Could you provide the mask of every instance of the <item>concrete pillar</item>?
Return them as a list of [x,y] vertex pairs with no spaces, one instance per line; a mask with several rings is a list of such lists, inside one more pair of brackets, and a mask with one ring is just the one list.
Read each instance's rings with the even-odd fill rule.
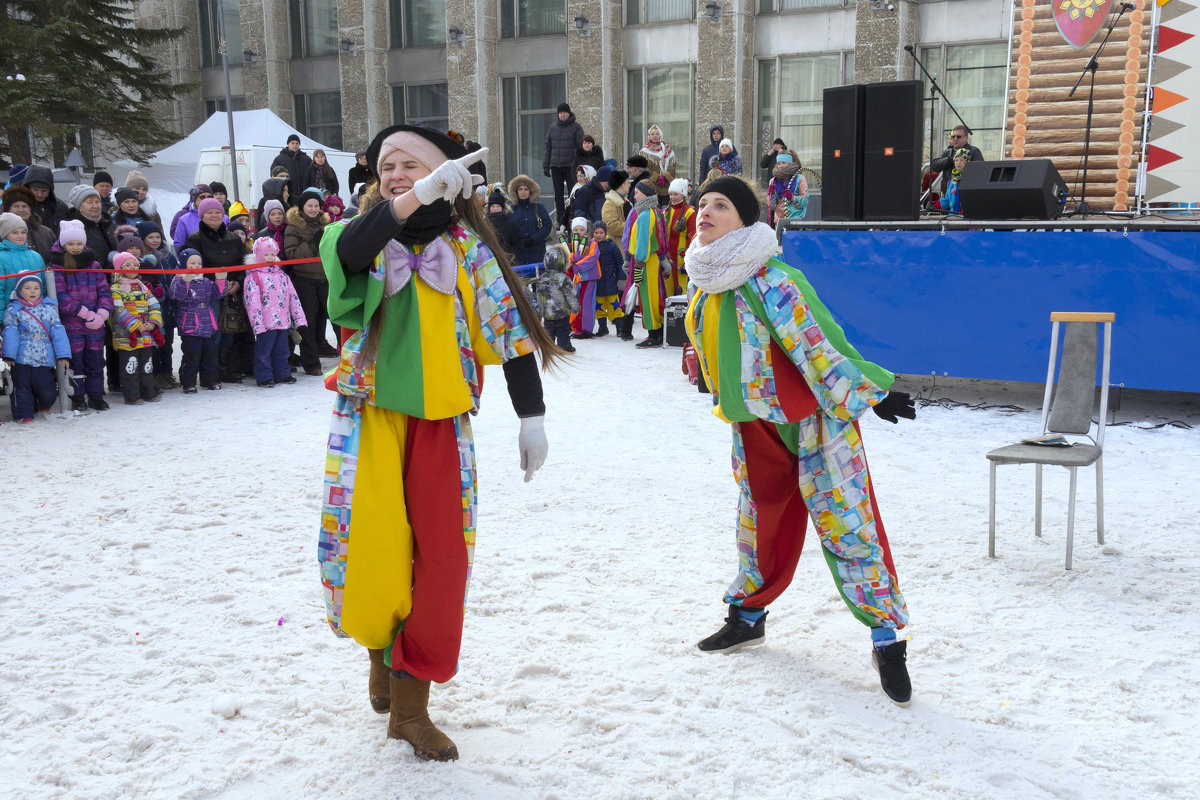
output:
[[756,0],[720,0],[721,12],[717,21],[710,21],[701,3],[697,15],[696,130],[692,138],[701,148],[709,142],[709,128],[715,124],[721,124],[745,160],[745,174],[753,175],[756,162],[757,145],[753,118],[755,67],[754,53]]
[[291,50],[288,9],[286,0],[241,0],[240,7],[243,48],[258,53],[257,67],[246,63],[243,68],[243,84],[247,109],[267,108],[288,123],[294,124],[294,109],[292,97],[290,72]]
[[915,44],[918,37],[919,10],[917,4],[903,0],[857,0],[856,13],[854,77],[856,83],[865,83],[914,79],[915,68],[912,58],[902,47]]
[[446,16],[447,28],[456,27],[463,31],[462,46],[447,40],[446,52],[450,126],[465,136],[489,147],[489,153],[485,161],[490,175],[500,175],[502,163],[500,145],[502,129],[500,117],[500,90],[496,46],[499,35],[498,3],[475,0],[447,0]]
[[[567,100],[584,130],[594,136],[608,157],[619,158],[618,147],[624,123],[623,73],[621,40],[622,8],[620,0],[568,0],[567,13],[568,62],[567,69]],[[585,36],[577,30],[574,20],[578,15],[588,19],[589,34]]]
[[152,107],[160,124],[183,137],[190,133],[204,121],[204,107],[201,86],[201,60],[198,5],[194,3],[180,3],[173,0],[144,0],[134,6],[137,26],[154,29],[171,28],[185,28],[183,36],[165,45],[165,51],[155,60],[161,69],[169,72],[171,81],[180,84],[193,84],[193,88],[178,92],[172,99],[154,101]]
[[[370,122],[368,111],[371,105],[368,99],[368,61],[374,61],[378,66],[377,72],[386,71],[385,59],[387,39],[387,9],[383,4],[360,0],[339,0],[337,9],[339,41],[347,39],[355,43],[355,52],[352,54],[339,50],[339,76],[342,119],[342,141],[344,150],[365,149],[370,140]],[[367,28],[372,28],[372,43],[378,45],[382,28],[383,53],[367,46],[366,33]],[[366,15],[368,11],[375,12],[382,11],[382,24],[373,19],[367,25]],[[367,9],[369,5],[380,7]]]

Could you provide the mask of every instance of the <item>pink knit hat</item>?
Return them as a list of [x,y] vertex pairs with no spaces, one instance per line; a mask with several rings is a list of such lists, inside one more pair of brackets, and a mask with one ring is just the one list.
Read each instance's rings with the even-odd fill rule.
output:
[[269,254],[278,255],[279,251],[278,247],[272,236],[262,236],[255,240],[253,247],[254,256],[257,262],[261,262],[265,260],[265,256]]
[[224,212],[224,209],[220,201],[219,201],[214,198],[207,198],[199,202],[198,208],[198,212],[201,217],[209,210],[218,210]]
[[126,270],[137,269],[140,265],[138,258],[130,253],[124,252],[119,252],[113,259],[113,265],[116,270]]
[[83,222],[76,220],[65,220],[60,223],[59,243],[64,246],[69,242],[75,241],[86,244],[86,237]]

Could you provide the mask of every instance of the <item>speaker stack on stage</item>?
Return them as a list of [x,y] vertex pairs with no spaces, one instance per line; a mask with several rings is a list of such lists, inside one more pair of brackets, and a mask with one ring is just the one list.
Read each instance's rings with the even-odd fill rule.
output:
[[959,186],[959,194],[964,218],[994,220],[1031,218],[1041,220],[1051,220],[1060,217],[1063,202],[1068,193],[1065,183],[1050,159],[1024,159],[1003,161],[967,162]]
[[826,88],[823,98],[822,165],[822,220],[916,220],[920,214],[919,191],[922,139],[922,85],[920,81],[898,81]]

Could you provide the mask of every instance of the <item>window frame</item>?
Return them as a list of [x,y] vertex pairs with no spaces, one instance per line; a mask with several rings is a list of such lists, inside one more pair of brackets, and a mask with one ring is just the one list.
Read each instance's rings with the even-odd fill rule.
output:
[[[332,52],[315,54],[310,53],[310,43],[306,32],[308,28],[307,22],[309,11],[306,5],[310,2],[319,2],[323,0],[288,0],[288,28],[290,41],[290,58],[295,59],[324,58],[337,57],[339,52],[340,38],[336,24],[334,28],[335,34]],[[336,17],[337,0],[325,0],[333,3],[334,12]]]
[[[782,101],[781,96],[783,74],[782,63],[785,60],[815,59],[828,56],[839,56],[839,83],[833,85],[844,85],[853,82],[853,67],[849,66],[855,59],[855,48],[818,52],[803,52],[785,53],[757,59],[755,65],[754,113],[756,136],[753,153],[753,174],[765,177],[766,172],[757,167],[761,157],[761,142],[757,141],[764,116],[760,103],[761,93],[761,64],[774,62],[774,85],[772,90],[773,106],[771,111],[772,131],[772,139],[781,138]],[[819,167],[814,168],[802,157],[801,161],[815,172],[820,173]],[[819,165],[819,152],[818,158],[808,160]],[[822,111],[822,126],[824,121]]]
[[[428,124],[428,120],[442,120],[445,124],[438,126],[432,126],[444,131],[449,129],[449,90],[447,81],[432,81],[418,83],[396,84],[391,85],[392,119],[394,124]],[[447,112],[446,117],[432,117],[422,119],[419,123],[409,119],[408,115],[409,101],[409,93],[411,89],[424,87],[442,87],[445,91],[447,99]],[[402,108],[398,109],[396,105],[397,93],[398,89],[403,103]]]
[[[672,63],[642,65],[625,69],[623,87],[625,108],[624,118],[625,122],[621,134],[625,156],[617,158],[618,166],[624,170],[624,160],[640,150],[644,143],[640,136],[636,142],[629,141],[631,123],[635,116],[641,116],[643,131],[651,124],[659,124],[649,119],[648,108],[649,98],[648,71],[662,69],[688,68],[689,100],[687,129],[689,133],[686,143],[686,158],[682,157],[678,146],[665,137],[675,152],[675,175],[695,183],[698,176],[692,173],[691,168],[703,148],[697,149],[693,140],[696,127],[696,106],[697,64],[685,61]],[[641,97],[642,107],[638,115],[632,114],[630,106],[629,77],[634,72],[641,72]]]
[[[675,18],[664,20],[648,21],[648,4],[653,0],[622,0],[622,19],[625,27],[651,27],[667,25],[686,24],[694,22],[697,18],[699,0],[689,0],[690,12],[686,17]],[[630,21],[628,12],[631,4],[637,4],[640,18],[636,21]]]
[[[851,6],[851,0],[828,0],[827,4],[809,7],[797,8],[781,8],[781,0],[757,0],[755,16],[805,14],[843,10]],[[768,11],[761,10],[765,2],[770,2],[772,8]]]
[[[405,13],[411,0],[388,0],[388,48],[392,50],[406,50],[436,48],[445,48],[447,44],[448,27],[446,23],[445,14],[443,10],[443,24],[440,31],[441,41],[437,43],[413,45],[408,43],[409,35],[407,18]],[[398,44],[392,36],[398,29],[400,40]],[[436,4],[445,9],[445,3]]]
[[[564,99],[569,85],[569,76],[567,70],[549,70],[543,71],[500,75],[498,79],[502,122],[500,151],[503,174],[513,176],[524,172],[520,165],[523,124],[523,118],[537,114],[555,114],[557,104],[536,109],[526,109],[522,107],[522,79],[543,78],[548,76],[561,77]],[[548,195],[553,199],[553,193],[549,179],[543,176],[539,160],[538,169],[527,175],[541,186],[543,199]],[[511,80],[513,113],[510,119],[506,109],[510,98],[505,84]],[[544,138],[545,128],[540,131]]]
[[[561,32],[557,32],[522,34],[520,30],[520,0],[499,0],[498,17],[497,23],[500,34],[500,40],[508,40],[525,39],[555,36],[566,36],[571,21],[568,17],[568,7],[567,0],[561,0],[563,11],[563,28]],[[506,11],[511,14],[512,30],[511,35],[505,35]]]
[[[240,21],[240,6],[237,0],[196,0],[198,19],[198,28],[197,32],[200,42],[201,69],[221,69],[222,65],[219,49],[224,22],[221,18],[227,7],[233,9],[238,21],[236,32],[236,46],[228,48],[227,56],[229,67],[242,65],[244,61]],[[229,31],[225,30],[227,45],[229,41]],[[214,13],[217,9],[221,11],[221,15]]]
[[[934,74],[939,86],[945,89],[949,84],[947,79],[949,72],[964,72],[974,70],[1003,70],[1005,78],[1001,86],[999,126],[971,126],[971,144],[983,150],[975,136],[981,132],[998,132],[998,150],[990,155],[985,152],[985,157],[999,159],[1004,157],[1008,100],[1009,42],[1002,39],[988,39],[980,41],[920,43],[915,46],[916,52],[920,54],[923,62],[927,63],[930,52],[936,49],[939,54],[938,71]],[[991,65],[950,69],[948,65],[948,53],[953,48],[992,46],[1004,50],[1004,61]],[[937,98],[934,116],[934,130],[941,130],[941,139],[934,139],[933,153],[936,157],[946,149],[945,142],[950,131],[961,123],[947,105],[945,97],[939,94]],[[926,130],[929,125],[929,90],[924,74],[917,74],[917,78],[923,83],[921,128],[923,136],[921,156],[922,164],[926,164],[929,156],[932,131]]]
[[[341,150],[343,145],[343,124],[344,118],[341,112],[341,90],[332,90],[330,91],[317,91],[293,94],[293,108],[297,131],[310,138],[320,142],[326,147],[336,150]],[[318,129],[335,128],[335,123],[319,122],[315,126],[310,122],[311,116],[309,105],[311,97],[317,95],[337,95],[339,104],[336,126],[338,130],[338,139],[336,143],[324,140],[319,136],[313,134],[314,127]]]

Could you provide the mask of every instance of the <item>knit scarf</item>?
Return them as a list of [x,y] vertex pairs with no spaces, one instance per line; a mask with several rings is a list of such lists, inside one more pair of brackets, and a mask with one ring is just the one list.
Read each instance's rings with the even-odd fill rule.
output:
[[648,209],[658,209],[658,198],[656,194],[651,195],[643,198],[634,204],[633,211],[635,220],[644,211]]
[[405,220],[404,226],[394,239],[404,245],[427,244],[449,229],[452,222],[452,207],[449,202],[439,198],[432,203],[421,206]]
[[701,244],[698,236],[693,240],[686,252],[685,258],[689,280],[705,293],[715,294],[739,287],[755,275],[778,250],[778,243],[774,230],[765,223],[757,223],[732,231],[708,245]]

